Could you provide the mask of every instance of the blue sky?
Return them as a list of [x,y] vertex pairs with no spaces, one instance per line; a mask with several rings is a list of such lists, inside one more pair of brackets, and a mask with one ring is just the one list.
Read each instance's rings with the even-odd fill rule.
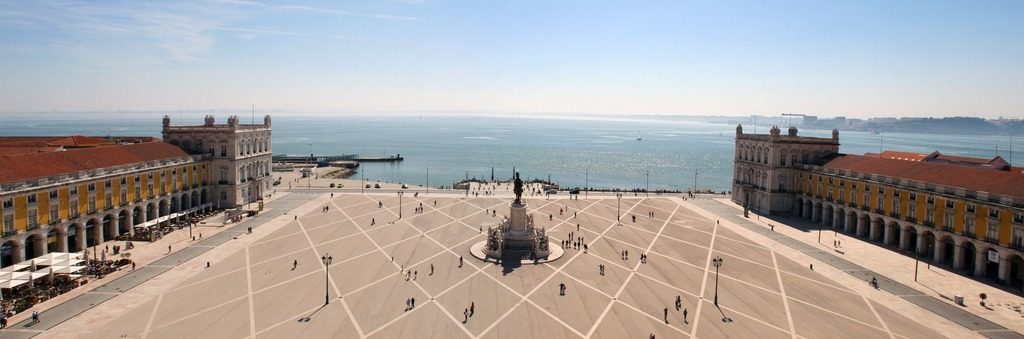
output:
[[743,115],[797,112],[831,116],[949,116],[1024,117],[1024,1],[454,1],[431,0],[275,2],[211,0],[191,2],[106,1],[3,1],[0,10],[0,112],[99,110],[188,110],[249,108],[314,112],[407,112],[411,111],[552,112]]

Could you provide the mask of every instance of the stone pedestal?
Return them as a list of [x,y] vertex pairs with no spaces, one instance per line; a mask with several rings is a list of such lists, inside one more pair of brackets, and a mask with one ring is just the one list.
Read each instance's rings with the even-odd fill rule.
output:
[[509,226],[509,232],[521,232],[525,233],[527,230],[527,217],[526,204],[520,204],[512,203],[510,207]]
[[484,260],[497,262],[511,260],[518,262],[529,262],[540,263],[552,261],[561,256],[562,251],[557,245],[547,241],[547,237],[544,229],[534,229],[533,217],[526,212],[527,204],[513,202],[510,206],[509,216],[496,226],[488,228],[487,240],[472,246],[471,251],[474,256]]

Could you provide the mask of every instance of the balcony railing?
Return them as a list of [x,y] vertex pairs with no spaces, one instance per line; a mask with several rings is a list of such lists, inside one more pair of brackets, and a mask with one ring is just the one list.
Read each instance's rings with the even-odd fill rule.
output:
[[896,218],[900,218],[900,213],[895,211],[889,213],[889,216]]
[[942,225],[941,230],[952,233],[954,232],[954,228],[951,226],[943,226]]
[[850,202],[848,205],[848,207],[855,208],[857,208],[857,204],[854,202]]
[[998,245],[998,238],[996,237],[986,237],[985,240],[987,242]]
[[929,221],[925,221],[924,224],[924,225],[929,227],[933,227],[935,226],[933,222]]
[[904,219],[911,222],[916,223],[917,221],[916,217],[912,216],[908,216]]
[[1007,246],[1018,251],[1024,251],[1024,242],[1018,242],[1016,243],[1012,243]]
[[39,224],[30,224],[27,226],[27,230],[34,230],[39,228]]
[[971,232],[963,231],[965,232],[961,232],[961,235],[972,239],[977,239],[977,235],[972,232]]
[[884,210],[880,208],[876,208],[875,207],[874,212],[880,214],[884,214]]
[[11,236],[17,234],[16,230],[4,230],[3,233],[4,236]]
[[226,185],[230,184],[230,182],[226,180],[221,180],[217,183],[221,185]]

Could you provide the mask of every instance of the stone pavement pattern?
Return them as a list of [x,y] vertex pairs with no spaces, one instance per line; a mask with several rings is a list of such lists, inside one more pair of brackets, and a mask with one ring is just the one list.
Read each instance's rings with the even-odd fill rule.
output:
[[[862,240],[845,235],[841,237],[833,236],[833,229],[825,230],[824,243],[840,238],[846,245],[843,251],[816,244],[813,239],[819,226],[811,226],[803,220],[777,217],[773,219],[758,217],[744,218],[739,207],[724,199],[701,199],[692,201],[694,205],[719,217],[809,256],[823,263],[835,267],[845,273],[865,282],[876,276],[879,282],[879,290],[884,291],[952,321],[984,336],[995,338],[1023,338],[1019,332],[1021,325],[1018,319],[1001,319],[1010,329],[975,314],[984,311],[957,306],[950,300],[941,300],[937,297],[952,298],[936,293],[934,289],[922,283],[913,283],[912,278],[912,257],[892,252],[875,244],[863,244]],[[922,275],[938,281],[945,288],[988,290],[990,294],[1017,301],[1021,298],[1010,294],[991,290],[976,280],[961,277],[940,268],[932,268],[923,262],[920,266]],[[893,262],[910,262],[911,267],[893,267]],[[846,247],[859,250],[853,255],[847,255]],[[774,222],[778,231],[765,226]],[[902,280],[892,278],[901,275]],[[786,224],[780,225],[781,220]]]
[[[398,219],[398,197],[338,193],[328,204],[327,213],[319,207],[166,290],[120,317],[79,330],[83,338],[135,337],[158,338],[326,337],[419,338],[500,338],[547,337],[630,338],[721,337],[795,338],[852,337],[934,338],[942,335],[739,234],[696,214],[675,198],[621,199],[622,225],[616,225],[617,199],[563,200],[526,199],[538,225],[545,227],[555,243],[573,232],[589,243],[589,251],[568,249],[562,259],[546,265],[506,267],[473,260],[467,249],[483,237],[479,230],[498,222],[510,202],[505,198],[403,197],[402,219]],[[713,305],[716,275],[710,259],[723,257],[718,290],[720,308]],[[333,259],[327,281],[320,257],[329,254]],[[688,317],[674,307],[675,296],[680,296]],[[473,316],[464,322],[464,310],[474,304]],[[415,298],[415,307],[406,311],[407,298]],[[559,296],[559,283],[567,285],[566,296]],[[639,261],[642,252],[649,256],[646,265]],[[331,302],[324,306],[325,287]],[[602,263],[606,268],[603,277],[597,270]],[[425,213],[412,212],[422,204]],[[497,218],[485,211],[496,209]]]

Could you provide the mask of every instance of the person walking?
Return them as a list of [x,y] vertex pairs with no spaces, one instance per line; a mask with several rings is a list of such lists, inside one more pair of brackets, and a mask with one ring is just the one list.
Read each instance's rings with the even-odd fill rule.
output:
[[292,270],[293,270],[297,269],[297,259],[294,259],[293,263],[293,267]]
[[31,316],[31,324],[35,324],[39,323],[39,312],[34,310]]
[[471,301],[471,304],[469,310],[469,316],[472,317],[475,311],[475,303]]
[[688,315],[687,309],[684,308],[683,311],[683,315],[684,323],[688,324],[687,317],[687,313]]
[[171,252],[172,246],[170,245],[168,245],[168,254],[172,253]]
[[434,273],[434,266],[431,262],[430,267],[430,271],[429,275],[431,275],[431,277]]
[[463,266],[463,258],[460,254],[459,259],[459,266],[457,267],[462,268]]
[[666,306],[664,309],[664,320],[667,325],[669,323],[668,318],[668,309]]

